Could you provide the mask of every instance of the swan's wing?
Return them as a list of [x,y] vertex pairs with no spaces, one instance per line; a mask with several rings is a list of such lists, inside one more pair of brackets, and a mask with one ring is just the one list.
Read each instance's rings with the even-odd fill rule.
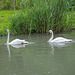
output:
[[62,37],[58,37],[53,40],[51,41],[54,42],[66,42],[73,41],[71,39],[67,39]]
[[8,44],[22,44],[29,43],[27,41],[18,39],[16,39],[11,42]]

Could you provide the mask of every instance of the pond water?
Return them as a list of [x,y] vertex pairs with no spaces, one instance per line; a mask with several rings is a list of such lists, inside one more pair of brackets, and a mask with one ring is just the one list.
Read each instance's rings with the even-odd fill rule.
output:
[[[75,44],[74,42],[72,43],[67,44],[63,46],[56,46],[52,44],[50,44],[47,42],[50,37],[50,35],[44,34],[36,34],[34,35],[30,35],[32,36],[26,35],[10,36],[10,41],[16,38],[23,39],[27,40],[25,41],[34,42],[28,45],[14,46],[5,45],[7,39],[6,35],[5,37],[0,37],[0,75],[75,75]],[[70,32],[72,33],[59,34],[55,34],[55,37],[60,36],[67,38],[69,38],[75,40],[75,32]]]

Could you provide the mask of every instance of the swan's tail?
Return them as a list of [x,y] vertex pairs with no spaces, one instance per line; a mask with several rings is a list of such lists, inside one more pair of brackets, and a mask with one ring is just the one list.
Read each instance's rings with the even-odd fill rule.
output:
[[22,44],[28,44],[30,42],[23,40]]
[[69,39],[68,42],[73,42],[73,40],[71,39]]

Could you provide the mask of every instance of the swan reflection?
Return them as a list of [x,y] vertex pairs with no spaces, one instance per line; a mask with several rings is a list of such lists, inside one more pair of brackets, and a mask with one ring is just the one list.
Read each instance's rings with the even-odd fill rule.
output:
[[19,48],[24,47],[28,44],[12,44],[11,46],[15,48]]
[[30,44],[11,44],[13,45],[6,44],[4,45],[8,45],[7,46],[9,57],[10,59],[11,52],[10,51],[10,47],[8,46],[11,46],[15,48],[19,48],[26,47],[26,45],[33,44],[35,43],[33,42],[28,43]]
[[26,46],[28,44],[24,44],[14,45],[15,44],[11,45],[6,44],[7,46],[9,57],[10,59],[11,55],[10,48],[9,46],[11,46],[15,48],[21,48]]
[[66,43],[62,42],[48,42],[51,47],[52,50],[51,53],[54,54],[54,48],[56,48],[56,47],[61,49],[62,47],[66,47],[70,46],[71,43],[67,42]]
[[65,47],[66,47],[71,43],[65,43],[59,42],[61,43],[57,42],[53,43],[49,42],[50,45],[56,47],[60,48]]
[[7,46],[9,57],[10,59],[11,55],[10,57],[11,53],[10,55],[10,49],[8,44]]
[[34,42],[30,42],[27,44],[11,44],[12,47],[17,48],[25,47],[25,46],[30,44],[34,44]]

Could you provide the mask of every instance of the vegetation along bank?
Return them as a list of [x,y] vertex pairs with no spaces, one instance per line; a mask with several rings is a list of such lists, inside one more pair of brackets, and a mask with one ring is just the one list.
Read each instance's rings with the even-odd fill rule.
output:
[[[58,33],[64,31],[71,31],[72,28],[75,28],[75,10],[72,10],[71,6],[72,7],[74,8],[75,4],[74,6],[73,2],[70,2],[73,0],[37,0],[33,1],[35,0],[30,1],[32,0],[27,0],[27,3],[26,1],[22,0],[21,2],[18,1],[16,1],[20,3],[20,4],[18,7],[18,3],[14,10],[13,9],[14,7],[10,7],[11,5],[9,7],[11,8],[4,9],[6,8],[1,8],[0,11],[1,9],[0,14],[0,35],[4,35],[7,33],[4,33],[5,28],[6,29],[10,29],[11,35],[12,33],[13,31],[13,34],[24,34],[39,33],[44,33],[50,29],[51,29],[56,33]],[[9,5],[11,3],[10,1]],[[23,3],[22,1],[24,1]],[[7,5],[6,7],[8,7]]]

